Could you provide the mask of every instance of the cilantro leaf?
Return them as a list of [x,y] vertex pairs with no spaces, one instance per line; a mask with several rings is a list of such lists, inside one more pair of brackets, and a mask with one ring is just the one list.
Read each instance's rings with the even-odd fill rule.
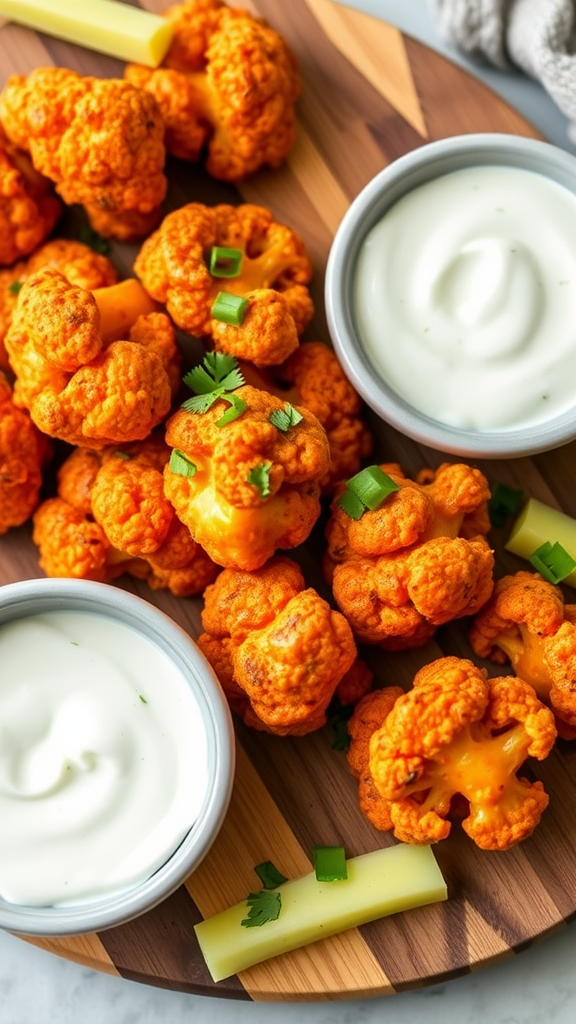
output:
[[220,389],[209,394],[198,395],[183,402],[181,407],[186,411],[196,413],[205,413],[222,395]]
[[[232,391],[244,384],[244,378],[238,367],[235,357],[219,352],[206,353],[203,364],[193,368],[184,376],[183,381],[195,394],[194,398],[188,399],[181,405],[184,410],[195,413],[205,413],[219,397],[224,397],[226,392]],[[238,403],[231,402],[235,409],[239,408]],[[243,409],[236,413],[240,415]]]
[[281,907],[281,896],[277,891],[263,890],[261,892],[255,893],[249,893],[246,901],[249,908],[247,917],[241,921],[241,925],[245,927],[259,927],[271,921],[277,920],[279,916]]
[[14,295],[18,295],[20,291],[23,286],[23,282],[18,280],[14,280],[8,287],[9,292]]
[[247,482],[255,486],[260,492],[261,497],[264,499],[270,496],[270,471],[272,467],[272,462],[268,461],[252,468],[248,475]]
[[279,430],[286,432],[292,427],[296,426],[303,418],[301,414],[289,403],[286,403],[284,410],[274,410],[269,417],[269,421]]

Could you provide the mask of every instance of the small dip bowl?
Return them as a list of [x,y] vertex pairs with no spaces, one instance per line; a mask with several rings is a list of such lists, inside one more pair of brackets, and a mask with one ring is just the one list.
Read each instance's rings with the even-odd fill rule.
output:
[[[157,648],[159,657],[170,660],[179,681],[178,699],[188,715],[189,699],[191,720],[200,722],[204,733],[201,758],[206,780],[204,789],[197,798],[189,830],[175,841],[164,863],[155,866],[145,879],[94,897],[49,905],[26,905],[0,898],[0,927],[15,933],[47,937],[90,933],[121,924],[148,911],[175,891],[196,868],[209,850],[223,822],[231,794],[235,762],[234,732],[227,702],[216,676],[193,640],[166,614],[144,600],[114,586],[70,579],[34,579],[0,587],[0,629],[7,624],[22,623],[31,616],[65,613],[85,613],[112,621],[115,629],[134,631],[147,643]],[[136,715],[140,706],[136,698]]]
[[[345,372],[366,403],[384,420],[406,436],[441,451],[467,457],[486,458],[514,458],[552,449],[576,439],[576,381],[573,404],[536,422],[479,429],[453,425],[417,408],[398,393],[368,354],[362,335],[355,295],[355,276],[359,258],[368,235],[394,205],[415,189],[447,174],[469,168],[492,167],[517,168],[535,173],[564,187],[576,196],[576,158],[553,145],[533,139],[503,134],[473,134],[448,138],[425,145],[396,160],[373,178],[352,203],[337,231],[328,260],[325,292],[328,324],[334,347]],[[526,218],[531,219],[533,211],[526,207]],[[576,253],[576,238],[571,241]]]

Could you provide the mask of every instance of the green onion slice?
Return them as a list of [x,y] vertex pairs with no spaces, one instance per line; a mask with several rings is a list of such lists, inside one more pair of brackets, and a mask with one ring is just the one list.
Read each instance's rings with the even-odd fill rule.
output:
[[14,295],[18,295],[23,286],[23,282],[18,280],[14,280],[8,287],[8,291]]
[[523,496],[523,491],[514,489],[504,484],[497,483],[493,489],[488,504],[488,511],[491,525],[495,527],[500,527],[504,526],[508,518],[515,515],[519,512]]
[[314,846],[313,851],[314,868],[317,880],[321,882],[330,882],[344,880],[348,878],[345,850],[343,846]]
[[209,269],[212,276],[218,278],[234,278],[239,276],[243,258],[243,254],[240,249],[213,246],[210,253]]
[[274,889],[283,884],[287,879],[275,866],[271,861],[265,861],[255,866],[255,871],[262,883],[265,889],[269,890]]
[[176,474],[191,478],[197,473],[197,467],[180,449],[173,449],[170,457],[169,466],[170,470]]
[[550,583],[557,584],[570,575],[576,567],[576,560],[558,543],[546,542],[533,552],[529,559],[534,568]]
[[246,402],[239,397],[233,394],[229,395],[223,394],[220,397],[229,403],[230,407],[226,411],[216,422],[216,426],[220,428],[235,420],[241,416],[247,407]]
[[399,486],[377,466],[371,466],[362,470],[348,481],[346,487],[370,510],[377,510],[388,495],[399,490]]
[[246,901],[249,908],[247,917],[240,922],[243,927],[257,927],[278,919],[281,907],[281,897],[279,893],[275,891],[262,890],[260,893],[249,893]]
[[230,325],[237,326],[241,326],[245,316],[248,305],[248,299],[226,292],[219,292],[216,297],[211,309],[211,316],[215,319]]
[[359,520],[363,515],[366,510],[366,506],[362,502],[352,491],[346,489],[342,495],[338,498],[337,503],[340,508],[353,520]]

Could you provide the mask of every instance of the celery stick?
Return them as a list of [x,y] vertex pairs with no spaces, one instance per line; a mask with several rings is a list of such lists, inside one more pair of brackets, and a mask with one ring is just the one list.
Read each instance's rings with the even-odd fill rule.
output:
[[[545,542],[558,543],[576,560],[576,520],[557,510],[534,499],[530,499],[516,520],[505,548],[509,551],[527,559]],[[576,569],[562,581],[576,588]]]
[[203,956],[214,981],[219,981],[269,958],[387,915],[446,899],[448,890],[430,846],[397,845],[347,860],[348,879],[322,883],[317,881],[314,872],[285,883],[276,890],[282,899],[279,917],[258,927],[246,928],[240,922],[247,917],[247,905],[244,901],[196,925],[195,930]]

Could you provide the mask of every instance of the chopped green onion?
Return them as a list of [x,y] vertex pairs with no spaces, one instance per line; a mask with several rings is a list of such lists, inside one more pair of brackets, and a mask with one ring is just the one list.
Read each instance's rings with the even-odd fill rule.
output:
[[362,470],[348,481],[346,487],[370,510],[377,510],[388,495],[399,490],[399,486],[377,466],[371,466]]
[[249,893],[246,901],[249,908],[248,915],[240,922],[243,927],[258,927],[272,921],[277,920],[280,914],[281,904],[281,897],[279,893],[275,891],[263,890],[258,893]]
[[23,282],[15,280],[8,287],[8,291],[14,295],[18,295],[20,291],[23,286]]
[[265,861],[255,866],[254,870],[260,879],[265,889],[271,890],[276,888],[288,880],[275,866],[271,861]]
[[241,416],[247,407],[246,402],[237,396],[232,394],[233,395],[222,395],[221,398],[230,403],[230,407],[216,422],[216,426],[220,428],[235,420]]
[[283,432],[287,432],[290,428],[295,426],[302,421],[303,417],[290,403],[287,402],[283,410],[275,410],[269,415],[269,420],[275,427]]
[[350,742],[350,736],[348,731],[347,724],[353,712],[353,705],[342,705],[337,698],[333,698],[328,709],[328,724],[332,727],[333,731],[332,749],[339,751],[345,751],[349,748]]
[[270,470],[272,467],[272,462],[266,462],[255,467],[251,470],[247,478],[247,482],[255,486],[260,492],[262,498],[265,499],[270,495]]
[[349,517],[356,520],[360,519],[367,509],[374,511],[379,508],[385,499],[392,493],[399,490],[399,486],[377,466],[371,466],[360,471],[347,482],[345,491],[338,500],[337,503]]
[[183,452],[178,449],[173,449],[170,458],[169,467],[172,472],[185,477],[193,477],[197,471],[197,467]]
[[354,495],[352,491],[346,489],[337,502],[338,506],[353,520],[359,520],[363,515],[366,509],[361,500]]
[[117,457],[123,460],[129,460],[133,457],[130,454],[120,450],[116,450],[114,453]]
[[213,277],[222,278],[234,278],[239,276],[243,258],[243,253],[238,249],[215,246],[211,248],[209,267],[210,273]]
[[110,247],[109,242],[88,225],[84,225],[79,229],[77,237],[80,241],[89,247],[94,251],[101,254],[107,254]]
[[216,297],[211,309],[211,316],[215,319],[233,326],[240,326],[244,319],[248,305],[248,299],[226,292],[219,292]]
[[511,488],[504,484],[497,483],[492,491],[491,496],[488,502],[488,511],[491,525],[495,527],[500,527],[504,526],[508,518],[515,515],[519,512],[523,496],[523,491]]
[[346,861],[345,850],[343,846],[315,846],[313,849],[313,856],[316,879],[321,882],[331,882],[347,879],[348,875]]
[[143,704],[147,704],[148,702],[145,697],[141,694],[139,694],[139,698],[140,700]]
[[571,574],[576,567],[576,562],[566,550],[558,543],[546,542],[533,552],[529,559],[534,568],[550,583],[557,584]]

